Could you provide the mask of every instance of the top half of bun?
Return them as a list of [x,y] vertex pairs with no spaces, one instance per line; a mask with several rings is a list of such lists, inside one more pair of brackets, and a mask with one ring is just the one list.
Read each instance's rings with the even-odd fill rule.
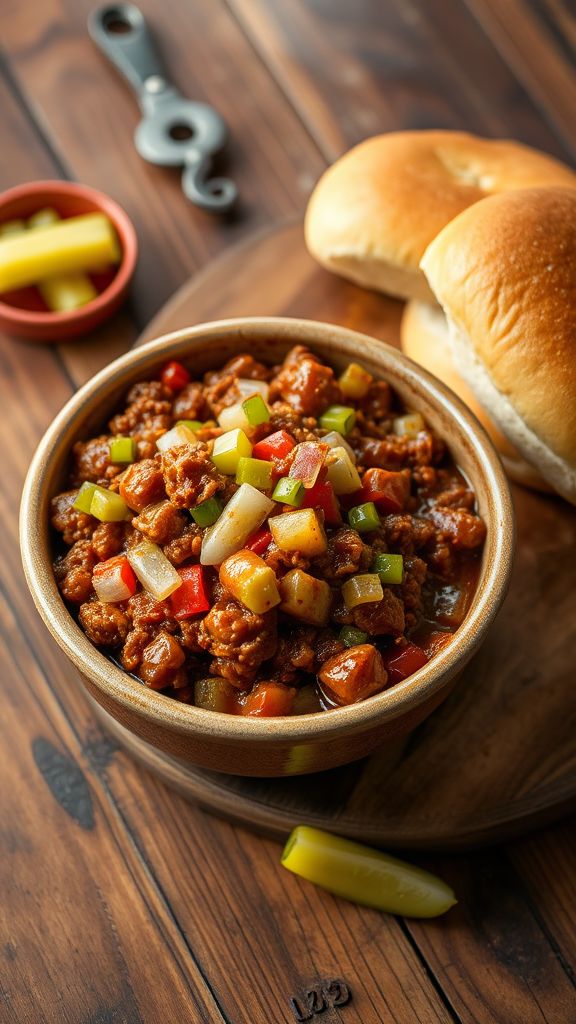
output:
[[448,317],[454,362],[479,401],[522,454],[567,499],[576,502],[576,189],[566,188],[531,189],[489,197],[469,208],[448,224],[426,250],[421,265],[436,296]]
[[325,172],[312,194],[306,215],[305,234],[309,250],[320,263],[360,284],[406,298],[416,298],[432,301],[433,297],[419,264],[425,249],[446,224],[472,204],[492,193],[543,185],[562,185],[576,187],[576,173],[551,157],[513,141],[482,139],[466,133],[444,130],[396,132],[370,138],[352,149]]

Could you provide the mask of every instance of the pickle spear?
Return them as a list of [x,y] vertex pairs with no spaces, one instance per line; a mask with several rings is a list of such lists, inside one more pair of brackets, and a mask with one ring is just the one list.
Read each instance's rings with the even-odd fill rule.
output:
[[405,917],[430,918],[443,914],[457,903],[453,890],[439,878],[415,866],[371,848],[308,826],[301,825],[295,828],[288,839],[281,858],[282,865],[296,874],[337,895],[362,905]]

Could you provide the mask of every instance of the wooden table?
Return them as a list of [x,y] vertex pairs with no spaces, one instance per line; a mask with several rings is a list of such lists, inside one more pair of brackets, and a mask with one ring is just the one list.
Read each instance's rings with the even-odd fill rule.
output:
[[141,6],[157,28],[170,68],[184,92],[216,104],[232,128],[229,167],[241,189],[242,205],[233,219],[215,220],[189,206],[180,191],[178,174],[143,164],[130,143],[138,113],[133,98],[91,44],[85,28],[91,0],[2,0],[0,72],[0,188],[42,177],[71,177],[102,188],[124,205],[138,228],[142,251],[130,305],[109,327],[83,342],[45,349],[0,338],[2,422],[2,647],[1,926],[0,1021],[4,1024],[157,1024],[161,1021],[253,1024],[307,1019],[305,993],[342,978],[352,994],[348,1004],[326,1009],[320,1019],[348,1024],[454,1022],[571,1024],[576,1018],[573,966],[576,961],[576,842],[569,821],[502,848],[457,857],[416,858],[453,884],[460,903],[445,919],[429,922],[395,920],[336,900],[279,868],[280,847],[191,807],[139,769],[99,730],[65,660],[36,616],[21,573],[17,545],[16,505],[28,460],[44,428],[80,381],[128,346],[173,290],[214,256],[253,230],[302,210],[308,193],[325,164],[367,134],[396,128],[442,126],[522,139],[570,162],[576,155],[574,44],[576,26],[568,0],[402,0],[142,0]]

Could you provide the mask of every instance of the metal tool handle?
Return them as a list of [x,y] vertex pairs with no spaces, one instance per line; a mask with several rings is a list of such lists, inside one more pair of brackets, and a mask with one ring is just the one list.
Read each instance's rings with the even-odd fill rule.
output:
[[133,4],[121,2],[114,4],[108,4],[94,11],[89,17],[88,26],[91,38],[128,81],[140,97],[148,92],[159,93],[168,84],[165,71],[155,46],[151,32],[141,11]]
[[185,156],[185,164],[182,176],[182,184],[183,192],[191,202],[210,213],[224,213],[230,210],[237,200],[238,192],[236,185],[228,178],[221,177],[209,178],[211,163],[209,155],[203,154],[192,146],[187,149]]

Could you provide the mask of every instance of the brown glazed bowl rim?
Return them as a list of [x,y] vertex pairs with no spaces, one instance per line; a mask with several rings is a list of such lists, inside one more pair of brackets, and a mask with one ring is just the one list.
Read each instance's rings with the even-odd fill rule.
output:
[[[480,644],[505,595],[510,576],[514,538],[514,519],[509,487],[498,455],[477,419],[452,391],[393,347],[358,332],[332,324],[294,318],[252,317],[216,321],[173,332],[130,351],[104,368],[79,389],[52,422],[35,452],[24,486],[21,508],[20,531],[23,565],[32,597],[48,629],[76,667],[113,701],[136,712],[150,724],[157,723],[183,734],[264,744],[278,742],[290,744],[357,733],[407,713],[441,690],[468,660]],[[357,346],[358,356],[376,361],[383,377],[392,366],[409,387],[415,387],[437,412],[452,419],[480,465],[489,497],[489,507],[484,513],[488,528],[482,574],[466,618],[453,637],[424,667],[406,680],[362,702],[337,709],[284,718],[243,718],[186,705],[144,686],[110,660],[90,642],[67,609],[54,581],[47,523],[50,494],[46,492],[50,472],[60,460],[63,446],[68,451],[88,413],[113,389],[120,391],[168,358],[192,358],[194,346],[202,349],[212,341],[236,339],[239,350],[249,348],[251,339],[273,338],[285,343],[303,343],[314,349],[315,340],[326,344],[341,339]]]

